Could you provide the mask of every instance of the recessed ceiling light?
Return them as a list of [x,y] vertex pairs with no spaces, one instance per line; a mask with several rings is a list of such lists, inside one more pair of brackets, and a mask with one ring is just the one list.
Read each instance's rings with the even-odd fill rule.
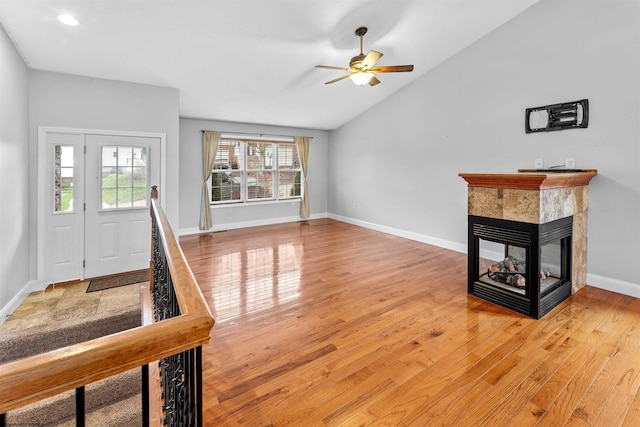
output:
[[76,26],[79,24],[78,20],[71,15],[69,14],[62,14],[58,16],[58,19],[64,24],[70,26]]

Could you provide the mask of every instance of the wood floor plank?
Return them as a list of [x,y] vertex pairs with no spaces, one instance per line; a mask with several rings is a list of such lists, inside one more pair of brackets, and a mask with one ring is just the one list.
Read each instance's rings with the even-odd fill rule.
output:
[[[417,361],[418,365],[423,371],[401,383],[395,396],[387,403],[386,407],[371,409],[380,415],[386,408],[397,412],[399,408],[407,412],[419,407],[431,397],[448,385],[451,381],[461,375],[470,363],[481,360],[482,356],[492,350],[493,346],[488,343],[495,339],[503,339],[508,336],[502,330],[511,323],[520,323],[508,318],[502,318],[503,322],[492,326],[484,330],[476,330],[476,318],[470,323],[461,324],[454,321],[449,324],[446,329],[442,326],[434,330],[428,340],[423,343],[429,346]],[[455,325],[469,328],[475,332],[469,341],[461,342],[459,334],[465,330],[456,330]],[[408,400],[407,396],[412,396]],[[433,401],[429,401],[430,406]]]
[[[541,417],[545,415],[547,410],[555,401],[559,396],[565,392],[567,386],[574,377],[590,358],[594,357],[598,353],[593,346],[592,342],[581,344],[567,361],[556,371],[532,399],[531,401],[546,412],[540,415]],[[594,341],[602,337],[594,337]]]
[[623,423],[623,427],[629,427],[636,426],[640,425],[640,394],[636,393],[634,400],[629,410],[625,416],[625,419]]
[[538,426],[554,426],[565,423],[574,411],[577,405],[590,385],[601,370],[607,361],[607,357],[598,354],[596,354],[589,358],[576,375],[566,386],[564,392],[559,395],[554,401],[552,405],[546,409],[545,414]]
[[522,410],[522,409],[540,389],[548,379],[564,362],[575,350],[579,343],[571,338],[565,338],[560,346],[556,347],[542,363],[532,370],[530,374],[517,386],[510,392],[505,397],[502,404],[498,405],[481,424],[484,426],[508,425],[512,418]]
[[640,361],[638,357],[638,352],[640,344],[640,337],[637,333],[636,316],[630,310],[625,312],[627,319],[623,324],[628,325],[625,331],[621,325],[618,334],[610,334],[621,337],[613,348],[606,364],[591,385],[569,419],[566,425],[590,425],[595,422],[606,400],[618,381],[622,378],[626,369],[630,366],[640,366]]
[[333,220],[321,219],[181,237],[181,246],[215,318],[210,343],[203,347],[203,384],[205,425],[276,426],[335,426],[512,425],[636,425],[640,418],[639,327],[634,324],[640,312],[639,300],[587,286],[539,320],[530,319],[467,294],[466,255]]
[[460,394],[464,395],[465,401],[473,401],[480,396],[481,392],[477,389],[478,394],[470,394],[470,390],[477,390],[473,387],[482,377],[488,371],[498,364],[506,357],[517,350],[525,342],[524,337],[528,337],[541,327],[541,323],[528,323],[528,324],[502,342],[489,343],[492,351],[485,355],[481,355],[479,362],[470,367],[461,375],[456,378],[439,391],[438,395],[431,398],[429,408],[421,408],[408,416],[409,422],[417,425],[426,423],[433,417],[441,418],[445,416],[450,417],[452,408],[459,404],[460,400],[458,398]]
[[598,416],[594,425],[620,425],[624,422],[626,414],[637,396],[640,385],[640,370],[637,362],[626,370],[607,399],[604,407]]
[[533,370],[549,355],[545,349],[538,349],[524,357],[513,352],[498,365],[487,372],[482,381],[476,384],[477,392],[464,393],[468,394],[482,396],[482,399],[470,400],[464,411],[460,411],[459,415],[453,414],[447,414],[441,421],[450,422],[454,425],[479,425],[496,407],[501,405],[510,392],[522,382],[525,375]]

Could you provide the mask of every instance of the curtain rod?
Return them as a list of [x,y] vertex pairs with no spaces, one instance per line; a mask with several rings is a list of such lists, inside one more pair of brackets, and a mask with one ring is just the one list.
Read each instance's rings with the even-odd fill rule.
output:
[[[257,135],[261,137],[279,137],[294,138],[294,136],[290,135],[265,134],[260,133],[260,134],[255,133],[251,132],[236,132],[218,131],[222,136],[222,134],[249,135]],[[309,136],[304,136],[310,139],[313,139],[313,137]],[[209,131],[207,130],[201,130],[202,133]]]

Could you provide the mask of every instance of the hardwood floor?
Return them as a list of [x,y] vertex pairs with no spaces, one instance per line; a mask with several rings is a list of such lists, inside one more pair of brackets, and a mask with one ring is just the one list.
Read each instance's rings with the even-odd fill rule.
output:
[[640,426],[640,300],[587,286],[540,320],[532,320],[466,294],[466,255],[327,219],[182,237],[180,243],[216,321],[209,344],[204,347],[204,413],[206,425],[278,426],[369,425],[412,426],[436,425],[489,426],[567,425]]

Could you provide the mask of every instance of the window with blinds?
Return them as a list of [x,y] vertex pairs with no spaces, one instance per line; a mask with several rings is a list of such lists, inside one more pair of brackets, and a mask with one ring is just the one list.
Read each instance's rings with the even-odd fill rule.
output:
[[271,141],[260,141],[221,139],[218,146],[211,178],[211,204],[246,203],[270,200],[272,201],[301,198],[301,167],[295,144]]

